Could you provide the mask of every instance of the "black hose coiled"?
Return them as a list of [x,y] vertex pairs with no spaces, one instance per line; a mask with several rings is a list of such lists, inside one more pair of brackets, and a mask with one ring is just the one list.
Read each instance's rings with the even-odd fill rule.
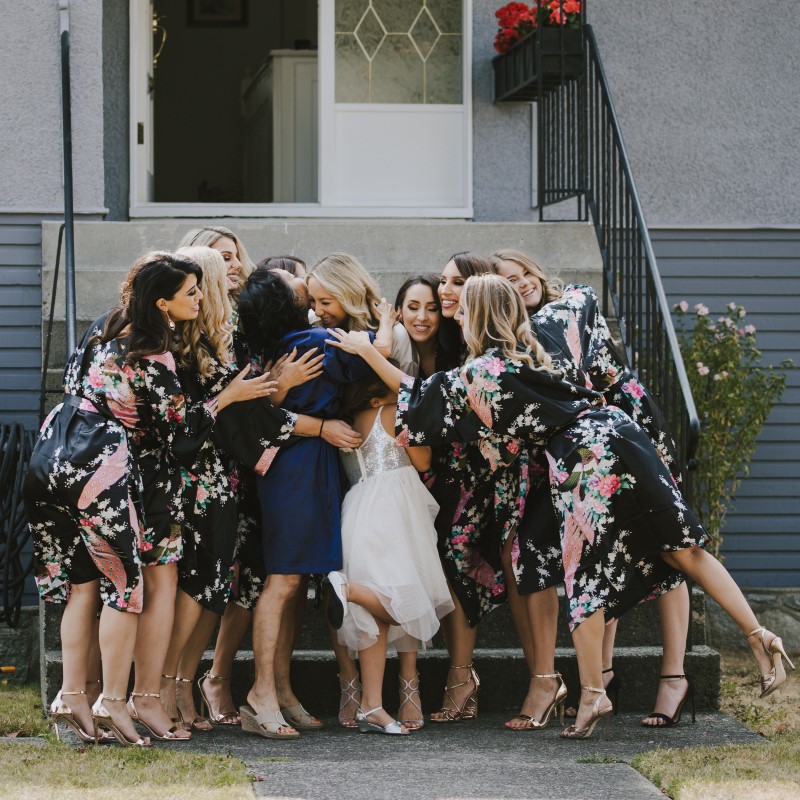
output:
[[15,627],[19,621],[26,580],[33,570],[33,558],[29,530],[22,500],[22,488],[36,436],[35,432],[27,430],[18,423],[0,425],[0,588],[2,600],[2,615],[9,627]]

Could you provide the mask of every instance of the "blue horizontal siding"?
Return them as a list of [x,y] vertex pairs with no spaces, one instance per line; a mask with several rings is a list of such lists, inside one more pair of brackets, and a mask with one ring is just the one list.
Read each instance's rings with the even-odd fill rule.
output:
[[[712,316],[722,315],[728,302],[737,302],[748,311],[742,324],[753,324],[757,330],[757,341],[766,363],[776,364],[790,357],[800,366],[800,317],[796,310],[800,301],[800,230],[712,230],[654,229],[651,235],[663,282],[670,304],[686,299],[692,306],[700,301],[709,307]],[[800,586],[800,369],[788,372],[787,389],[762,430],[750,468],[750,475],[743,482],[726,519],[722,552],[726,565],[740,585],[750,587]]]

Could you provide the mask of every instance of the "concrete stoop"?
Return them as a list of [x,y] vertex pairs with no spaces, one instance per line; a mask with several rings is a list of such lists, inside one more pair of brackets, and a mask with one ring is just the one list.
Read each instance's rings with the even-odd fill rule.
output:
[[[479,703],[484,710],[503,712],[518,709],[528,688],[528,672],[506,605],[488,616],[479,629],[474,664],[481,681]],[[661,649],[656,603],[646,603],[632,610],[619,623],[614,660],[615,671],[620,680],[619,708],[624,711],[645,712],[651,710],[660,674]],[[293,687],[306,706],[322,716],[337,713],[339,700],[336,665],[322,613],[309,599],[304,623],[293,659],[292,674]],[[696,684],[696,703],[698,710],[719,708],[720,655],[705,644],[705,595],[696,589],[692,599],[691,651],[686,654],[685,669]],[[441,635],[437,634],[430,649],[420,653],[419,666],[423,688],[423,705],[426,711],[436,710],[441,702],[449,662]],[[44,699],[50,700],[61,683],[61,663],[58,635],[59,609],[49,605],[44,609],[42,683]],[[579,683],[576,660],[567,631],[560,628],[555,668],[561,672],[570,690],[570,697],[577,697]],[[243,702],[254,676],[252,645],[248,637],[237,657],[232,678],[232,688],[236,702]],[[390,658],[387,667],[384,696],[390,710],[397,703],[397,658]],[[207,650],[198,674],[211,667],[212,650]],[[561,620],[567,618],[562,607]]]

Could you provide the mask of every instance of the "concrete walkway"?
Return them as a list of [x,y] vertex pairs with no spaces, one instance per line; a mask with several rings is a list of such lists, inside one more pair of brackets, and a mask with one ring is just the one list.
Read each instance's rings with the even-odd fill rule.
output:
[[286,800],[490,800],[641,800],[664,796],[626,763],[638,754],[658,747],[677,748],[723,744],[752,744],[766,741],[723,713],[701,713],[693,726],[687,716],[678,727],[653,732],[638,725],[641,714],[623,714],[611,720],[608,739],[604,739],[599,724],[592,739],[578,742],[559,740],[557,724],[541,732],[512,733],[501,728],[506,715],[482,714],[476,721],[447,725],[428,725],[425,729],[404,738],[343,731],[332,718],[321,731],[306,733],[297,741],[278,742],[220,727],[207,734],[198,733],[188,745],[163,745],[212,753],[229,753],[248,763],[257,779],[253,787],[258,797]]

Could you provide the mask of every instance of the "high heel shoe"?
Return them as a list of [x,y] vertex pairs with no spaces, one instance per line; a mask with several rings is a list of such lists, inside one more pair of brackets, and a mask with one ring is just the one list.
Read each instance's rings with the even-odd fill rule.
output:
[[[567,688],[560,673],[550,674],[531,674],[532,678],[558,679],[558,684],[552,700],[540,719],[521,713],[509,722],[505,723],[507,729],[515,732],[524,731],[540,730],[546,728],[550,721],[551,716],[555,716],[557,709],[559,713],[559,718],[562,725],[564,717],[564,705],[567,694]],[[516,720],[521,720],[525,722],[524,726],[515,727],[510,724]]]
[[203,681],[207,680],[211,682],[218,681],[229,681],[230,677],[215,675],[208,671],[198,679],[197,684],[201,698],[201,714],[209,719],[215,725],[238,725],[242,722],[239,713],[235,711],[227,712],[213,712],[209,701],[204,690]]
[[[357,728],[356,715],[360,707],[359,703],[354,696],[362,691],[360,677],[357,673],[350,681],[345,681],[337,674],[339,682],[341,695],[338,715],[339,725],[344,728],[349,729],[353,729]],[[343,710],[351,702],[355,705],[356,709],[353,716],[345,717],[341,716]]]
[[[477,695],[480,685],[480,681],[472,663],[467,665],[451,666],[450,670],[463,669],[468,669],[470,673],[466,680],[445,687],[445,697],[452,704],[452,708],[443,706],[438,713],[443,716],[430,718],[430,723],[449,723],[477,717],[478,710]],[[474,684],[474,688],[459,706],[450,692],[471,682]]]
[[590,737],[597,723],[601,719],[605,719],[606,731],[606,737],[607,733],[608,720],[613,711],[611,706],[600,712],[600,704],[603,698],[607,697],[605,689],[586,686],[581,686],[582,690],[597,693],[598,696],[593,705],[592,713],[587,726],[583,728],[579,728],[575,725],[571,725],[560,733],[561,738],[577,740],[580,739],[585,739]]
[[194,716],[191,720],[186,719],[183,714],[178,703],[177,688],[177,683],[189,684],[193,683],[192,679],[162,674],[162,678],[176,681],[175,694],[175,698],[177,717],[172,718],[173,723],[192,731],[201,731],[206,732],[213,729],[211,722],[201,715]]
[[373,732],[392,735],[408,735],[408,731],[397,720],[393,720],[384,726],[374,723],[368,722],[367,717],[376,712],[383,710],[383,706],[379,706],[363,713],[360,709],[356,712],[355,717],[358,727],[360,733],[364,733]]
[[[147,692],[131,692],[127,706],[130,717],[135,721],[139,722],[149,731],[152,738],[161,741],[178,741],[183,742],[191,740],[192,737],[191,732],[184,729],[175,724],[167,730],[162,733],[157,733],[152,726],[140,717],[135,707],[134,700],[135,697],[145,697],[158,698],[160,703],[160,694]],[[190,735],[184,737],[176,735],[178,731],[184,731]]]
[[139,737],[135,740],[128,739],[125,734],[121,731],[104,705],[105,702],[120,702],[125,703],[125,698],[108,697],[101,694],[91,709],[92,713],[95,743],[100,742],[100,733],[101,729],[111,732],[119,743],[128,746],[146,747],[152,745],[148,737]]
[[336,571],[331,571],[323,581],[323,586],[329,588],[327,608],[326,609],[328,622],[335,631],[341,628],[348,609],[347,590],[347,579],[343,573]]
[[410,679],[406,679],[399,674],[400,688],[399,708],[408,703],[412,705],[419,713],[419,718],[399,720],[397,720],[409,730],[418,730],[424,727],[425,721],[421,706],[421,704],[414,699],[414,694],[419,699],[420,676],[418,672]]
[[[764,698],[778,689],[787,680],[781,657],[785,658],[791,669],[796,669],[786,653],[781,638],[761,626],[746,635],[747,639],[760,633],[760,643],[764,651],[772,660],[773,666],[769,673],[761,675],[761,690],[760,698]],[[765,641],[765,635],[772,635],[772,639],[768,646]]]
[[[684,674],[678,675],[664,675],[660,676],[660,681],[679,680],[687,680],[687,689],[676,709],[675,714],[671,717],[659,712],[654,712],[648,715],[645,719],[641,721],[641,725],[645,727],[652,728],[671,727],[679,722],[681,718],[683,708],[687,701],[691,700],[692,723],[694,724],[696,720],[695,715],[695,689],[692,680]],[[655,719],[661,722],[657,725],[648,725],[645,721],[649,719]]]
[[85,731],[71,709],[63,700],[63,696],[80,695],[87,695],[86,691],[67,692],[60,689],[50,706],[49,715],[53,722],[54,733],[58,741],[60,741],[59,722],[65,723],[78,737],[83,743],[104,743],[112,740],[113,736],[105,732],[96,741],[95,736]]

